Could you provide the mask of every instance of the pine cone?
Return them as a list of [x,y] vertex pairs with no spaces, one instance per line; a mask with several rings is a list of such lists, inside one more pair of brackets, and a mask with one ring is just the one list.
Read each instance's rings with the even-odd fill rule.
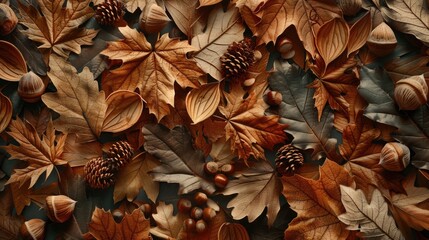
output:
[[112,161],[105,160],[101,157],[97,157],[92,159],[86,163],[85,167],[84,165],[85,179],[86,181],[91,188],[102,189],[108,188],[110,186],[115,183],[115,176],[118,171],[116,164],[112,163]]
[[288,144],[283,146],[277,151],[275,162],[277,170],[277,171],[280,175],[284,175],[289,176],[293,175],[296,169],[297,169],[303,164],[304,160],[302,153],[297,148],[290,144]]
[[123,9],[123,5],[120,1],[114,0],[105,0],[105,2],[101,4],[96,5],[96,11],[95,18],[99,24],[104,25],[114,25],[115,23],[116,22],[122,18],[124,13]]
[[118,141],[113,144],[110,148],[107,154],[108,160],[113,162],[113,163],[117,165],[118,169],[122,167],[131,160],[134,153],[133,149],[128,142],[124,141]]
[[254,44],[250,38],[246,38],[239,42],[234,42],[228,47],[227,51],[221,58],[222,66],[222,70],[225,77],[232,78],[241,78],[245,79],[245,74],[250,66],[254,61]]

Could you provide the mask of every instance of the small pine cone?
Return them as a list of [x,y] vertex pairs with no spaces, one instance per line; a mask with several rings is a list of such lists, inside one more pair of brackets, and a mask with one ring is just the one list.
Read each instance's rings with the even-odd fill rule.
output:
[[111,161],[116,164],[119,168],[123,166],[131,160],[134,153],[133,149],[128,142],[124,141],[118,141],[113,144],[110,148],[107,154],[107,156],[110,160]]
[[108,188],[110,186],[115,183],[115,176],[118,171],[116,164],[112,164],[112,162],[104,160],[102,157],[98,157],[92,159],[86,163],[85,167],[84,165],[85,179],[86,181],[91,188],[102,189]]
[[221,57],[221,61],[222,69],[224,76],[230,78],[241,78],[245,79],[245,74],[250,66],[254,61],[254,46],[253,42],[250,38],[246,38],[239,42],[233,42],[228,48],[226,53]]
[[96,5],[96,11],[95,18],[99,24],[104,25],[113,25],[122,18],[124,13],[123,9],[123,5],[120,1],[114,0],[105,0],[105,2],[101,4]]
[[288,144],[283,146],[277,151],[275,162],[277,171],[280,175],[284,175],[289,176],[293,175],[296,170],[297,169],[303,164],[304,160],[303,156],[299,149],[290,144]]

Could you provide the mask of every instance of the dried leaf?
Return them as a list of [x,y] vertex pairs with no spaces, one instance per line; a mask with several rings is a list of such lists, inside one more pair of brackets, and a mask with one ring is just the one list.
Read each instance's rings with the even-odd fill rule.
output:
[[145,189],[144,190],[149,199],[155,202],[158,196],[159,190],[159,182],[154,182],[152,178],[148,173],[149,172],[159,165],[158,161],[151,156],[147,153],[142,153],[137,155],[123,168],[119,171],[115,185],[113,196],[115,203],[125,198],[131,202],[139,193],[141,189]]
[[66,161],[67,161],[69,166],[73,168],[76,167],[83,166],[91,159],[102,155],[102,148],[101,143],[97,141],[84,143],[80,143],[78,140],[80,139],[74,134],[68,134],[62,157]]
[[142,33],[128,27],[120,27],[119,30],[125,37],[125,39],[117,42],[110,42],[107,48],[101,53],[107,56],[112,60],[122,60],[122,66],[111,71],[103,80],[103,89],[109,89],[109,91],[113,91],[121,89],[133,91],[138,88],[142,97],[147,104],[150,112],[154,114],[159,122],[166,115],[170,113],[169,106],[174,106],[174,82],[178,82],[181,87],[190,87],[194,88],[199,86],[198,77],[203,74],[194,61],[186,59],[186,53],[195,49],[184,41],[180,41],[177,39],[171,39],[165,34],[158,40],[153,48]]
[[348,56],[352,53],[360,49],[366,42],[369,35],[372,30],[372,21],[370,12],[368,12],[352,25],[350,29],[350,33],[348,41],[347,52],[347,56]]
[[222,1],[223,0],[199,0],[200,4],[200,7],[213,5],[218,3]]
[[[94,15],[93,9],[89,6],[90,0],[74,1],[68,1],[65,6],[64,0],[37,0],[38,8],[31,5],[25,5],[20,2],[19,6],[22,17],[19,22],[29,28],[23,32],[32,40],[43,44],[38,48],[51,50],[63,57],[67,57],[71,51],[77,54],[81,54],[81,45],[91,45],[93,39],[99,31],[91,29],[80,28],[78,27]],[[36,10],[40,8],[40,12]]]
[[339,165],[327,159],[324,164],[320,169],[320,177],[318,180],[308,179],[298,175],[282,178],[283,186],[283,193],[291,207],[298,214],[296,218],[292,220],[285,232],[285,239],[345,239],[350,236],[350,232],[347,230],[345,225],[337,219],[338,215],[344,212],[344,208],[341,203],[341,196],[340,185],[350,186],[354,186],[354,180],[345,169]]
[[429,55],[425,54],[419,54],[417,55],[406,55],[399,58],[395,58],[390,61],[384,66],[389,75],[395,82],[402,79],[413,76],[424,74],[427,80],[429,76]]
[[217,8],[213,9],[209,16],[207,26],[205,32],[197,35],[192,40],[192,45],[198,50],[192,54],[194,58],[201,69],[208,73],[217,80],[221,80],[223,78],[222,74],[220,57],[226,52],[229,45],[233,42],[237,42],[243,39],[244,27],[241,21],[240,15],[237,8],[231,8],[225,13],[220,5]]
[[177,215],[173,215],[173,205],[169,204],[167,205],[163,202],[159,202],[156,212],[158,213],[152,215],[152,216],[156,222],[157,226],[150,229],[150,233],[158,237],[165,239],[175,239],[179,234],[183,224],[184,220],[190,216],[182,213],[178,213]]
[[102,131],[109,132],[114,132],[114,133],[123,131],[129,128],[135,124],[139,119],[142,113],[143,109],[143,103],[142,99],[139,94],[126,90],[119,90],[112,93],[107,97],[106,101],[107,107],[103,124]]
[[89,224],[89,233],[95,238],[99,240],[105,239],[130,240],[147,240],[151,239],[150,234],[149,236],[150,221],[144,217],[143,213],[140,209],[136,209],[130,214],[126,213],[121,222],[120,223],[116,223],[110,211],[107,212],[97,207],[94,211],[92,217],[91,221]]
[[8,125],[12,117],[13,111],[13,107],[11,102],[8,97],[7,97],[0,92],[0,133],[4,131]]
[[99,92],[98,87],[98,83],[94,80],[91,72],[86,67],[82,72],[78,74],[75,68],[68,63],[62,58],[52,55],[50,59],[50,69],[48,75],[58,91],[51,93],[45,93],[42,97],[43,102],[50,108],[60,114],[59,118],[55,120],[55,125],[57,129],[65,133],[77,133],[80,142],[86,142],[95,141],[101,133],[106,110],[106,105],[104,97],[104,92]]
[[24,221],[16,216],[4,215],[6,216],[0,215],[0,240],[13,240],[17,239],[21,236],[20,232],[20,228],[22,224]]
[[388,206],[380,192],[376,188],[372,194],[372,198],[370,203],[368,203],[364,194],[360,189],[356,190],[351,187],[341,185],[341,200],[347,212],[338,216],[338,219],[349,226],[348,229],[353,230],[360,230],[365,238],[372,238],[376,237],[380,239],[404,239],[398,228],[396,227],[394,219],[388,214]]
[[148,4],[153,0],[123,0],[125,7],[129,12],[133,13],[138,9],[139,9],[143,11],[146,5],[150,5]]
[[318,51],[323,59],[326,66],[337,58],[346,48],[348,43],[349,37],[349,29],[347,24],[343,18],[334,18],[321,26],[317,34],[316,41],[316,46]]
[[204,168],[204,157],[201,151],[194,150],[191,138],[184,128],[180,127],[170,130],[158,125],[147,125],[142,129],[145,139],[145,150],[152,155],[161,161],[161,166],[154,168],[152,172],[155,181],[159,181],[173,183],[177,183],[180,185],[179,194],[185,194],[201,188],[208,193],[213,193],[215,190],[214,184],[205,177]]
[[20,187],[21,183],[15,182],[10,185],[13,190],[12,193],[13,201],[17,215],[21,215],[25,207],[30,205],[31,201],[35,203],[41,208],[45,206],[46,201],[46,197],[50,195],[56,195],[60,193],[59,191],[58,184],[54,183],[37,189],[29,188],[29,183],[26,183],[21,186]]
[[164,2],[167,10],[170,14],[175,23],[181,32],[188,36],[188,39],[192,39],[194,35],[199,33],[203,30],[205,22],[207,16],[206,12],[210,9],[204,9],[198,8],[199,0],[167,0]]
[[185,100],[186,104],[186,108],[188,113],[194,124],[201,122],[205,120],[211,116],[217,109],[221,98],[220,84],[216,82],[217,83],[212,83],[201,86],[200,88],[191,90],[187,95]]
[[23,74],[27,73],[27,67],[26,62],[20,51],[12,44],[6,41],[0,40],[0,52],[2,53],[0,56],[0,78],[5,80],[12,81],[19,81]]
[[281,190],[281,183],[276,171],[267,161],[261,161],[239,173],[238,178],[230,181],[224,190],[225,191],[219,192],[224,195],[229,195],[238,194],[228,203],[227,208],[233,208],[231,215],[237,220],[247,217],[249,222],[252,222],[261,215],[265,208],[267,208],[268,226],[272,225],[280,209],[280,203],[279,198]]
[[218,236],[218,240],[250,240],[249,236],[245,227],[238,223],[224,223],[219,230]]

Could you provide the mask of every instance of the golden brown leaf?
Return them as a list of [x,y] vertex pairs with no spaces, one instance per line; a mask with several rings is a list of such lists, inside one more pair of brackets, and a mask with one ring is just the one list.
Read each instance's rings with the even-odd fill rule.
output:
[[78,140],[80,139],[74,134],[68,134],[67,136],[63,154],[62,156],[65,161],[67,161],[69,166],[73,168],[85,165],[90,159],[101,156],[102,154],[102,147],[100,142],[96,141],[84,143],[80,143]]
[[12,117],[13,111],[12,104],[8,97],[4,96],[0,91],[0,133],[4,131],[8,125]]
[[[218,233],[222,224],[225,223],[225,216],[224,211],[219,211],[221,212],[217,212],[216,216],[211,220],[207,223],[206,231],[202,232],[203,233],[193,232],[187,232],[183,227],[182,230],[177,237],[177,239],[186,240],[214,240],[218,239]],[[218,211],[220,210],[215,210]]]
[[110,42],[107,48],[101,53],[113,60],[122,60],[122,65],[118,68],[111,71],[103,80],[103,89],[109,89],[111,92],[120,89],[133,91],[138,88],[142,97],[147,104],[150,112],[154,114],[159,121],[170,112],[169,106],[174,106],[174,82],[178,82],[181,87],[190,87],[194,88],[199,86],[198,78],[203,73],[194,62],[186,58],[186,53],[195,49],[184,41],[180,41],[177,39],[171,39],[165,34],[158,40],[153,48],[142,33],[128,27],[122,27],[118,29],[124,35],[125,39],[117,42]]
[[80,28],[78,27],[94,15],[93,9],[89,6],[90,0],[72,1],[68,1],[66,7],[63,7],[65,0],[37,0],[41,13],[33,5],[25,5],[20,2],[20,12],[22,16],[20,23],[29,28],[24,31],[31,40],[38,42],[43,44],[38,48],[51,50],[63,57],[67,57],[71,51],[77,54],[81,54],[81,45],[92,45],[92,39],[97,35],[98,31],[91,29]]
[[175,239],[178,235],[182,229],[183,221],[187,218],[189,218],[189,215],[185,214],[179,212],[177,215],[173,215],[173,205],[169,204],[167,205],[163,202],[159,202],[156,212],[158,213],[152,215],[157,225],[156,227],[150,229],[150,233],[158,237],[165,239]]
[[68,63],[62,58],[52,55],[50,59],[50,69],[48,75],[58,91],[51,93],[45,93],[42,97],[43,102],[50,108],[60,114],[59,118],[54,121],[57,129],[65,133],[76,133],[80,142],[88,142],[95,141],[101,133],[106,110],[106,105],[104,97],[104,92],[99,92],[98,87],[98,83],[94,80],[91,72],[85,67],[82,72],[78,74],[75,68]]
[[350,29],[350,34],[348,42],[347,51],[347,56],[348,56],[352,53],[358,50],[365,44],[370,33],[372,29],[372,21],[370,12],[368,12],[352,25]]
[[200,4],[200,7],[213,5],[218,3],[222,1],[223,0],[199,0]]
[[0,78],[5,80],[14,81],[19,81],[23,74],[27,73],[27,67],[26,62],[20,51],[12,44],[6,41],[0,40]]
[[291,207],[298,214],[296,218],[292,220],[285,232],[285,239],[345,239],[350,235],[350,231],[346,229],[346,225],[339,221],[337,216],[345,211],[341,201],[341,194],[340,185],[349,186],[354,186],[354,182],[352,177],[343,167],[327,159],[324,164],[320,169],[320,178],[317,180],[308,179],[297,175],[290,177],[282,177],[283,187],[283,193]]
[[203,30],[207,16],[208,9],[202,8],[198,8],[199,0],[165,0],[165,6],[167,10],[170,14],[175,23],[182,33],[188,36],[188,39],[192,39],[194,35],[199,33]]
[[149,3],[153,1],[151,0],[123,0],[125,7],[129,12],[134,13],[137,9],[144,10],[145,6],[150,5]]
[[89,224],[89,232],[95,239],[100,240],[108,239],[123,240],[147,240],[151,239],[150,234],[149,236],[150,221],[144,217],[144,215],[140,209],[136,209],[130,214],[126,213],[121,222],[120,223],[116,223],[110,211],[107,212],[99,208],[95,208],[92,217],[91,221]]
[[217,109],[221,98],[220,84],[217,82],[204,85],[199,88],[191,90],[186,97],[186,108],[188,113],[194,124],[201,122],[205,120],[211,116]]
[[109,132],[114,132],[114,133],[123,131],[131,127],[138,121],[143,110],[143,103],[142,99],[139,94],[126,90],[119,90],[112,93],[107,97],[106,101],[107,107],[105,117],[102,128],[102,131]]

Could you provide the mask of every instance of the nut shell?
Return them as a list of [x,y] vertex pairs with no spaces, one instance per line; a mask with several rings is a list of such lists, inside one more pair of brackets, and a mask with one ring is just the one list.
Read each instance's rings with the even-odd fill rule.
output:
[[405,169],[410,162],[410,151],[408,147],[403,144],[396,142],[391,142],[386,144],[385,145],[381,151],[379,164],[385,169],[391,171],[401,171]]
[[197,233],[202,233],[202,232],[206,231],[207,227],[207,223],[205,221],[201,219],[202,220],[198,220],[196,223],[195,229]]
[[214,178],[214,182],[217,187],[222,189],[225,188],[229,181],[228,177],[226,175],[219,173],[220,174],[216,174]]
[[0,35],[4,36],[10,34],[15,28],[18,22],[16,15],[12,9],[6,4],[2,3],[0,3]]
[[145,7],[145,9],[140,16],[140,26],[142,30],[148,33],[153,33],[161,31],[167,24],[171,21],[163,8],[156,4],[152,4],[150,5]]
[[418,108],[427,102],[428,87],[423,74],[418,76],[414,76],[404,79],[400,80],[395,84],[394,95],[395,100],[401,110],[414,110]]
[[64,195],[57,195],[53,196],[50,196],[46,197],[47,210],[47,214],[50,219],[54,222],[57,222],[62,223],[68,220],[72,215],[75,208],[76,201]]
[[218,163],[213,161],[211,161],[204,164],[204,169],[206,173],[212,175],[216,174],[219,168]]
[[34,103],[40,100],[41,95],[43,94],[45,90],[45,86],[42,79],[37,75],[31,71],[22,76],[19,82],[18,87],[18,95],[25,101],[30,103]]
[[198,207],[193,207],[191,210],[190,216],[194,219],[197,220],[201,219],[203,216],[203,209],[202,209]]
[[283,99],[282,98],[282,94],[280,92],[274,91],[269,91],[266,95],[266,102],[271,106],[279,106],[281,103]]
[[183,223],[185,230],[185,231],[190,232],[191,232],[195,231],[196,225],[196,223],[194,219],[190,218],[186,219],[185,219]]
[[387,55],[395,49],[397,44],[397,40],[395,35],[392,29],[384,22],[382,22],[382,23],[372,30],[367,40],[367,45],[370,51],[370,52],[379,57]]
[[203,209],[203,219],[208,222],[209,222],[216,216],[216,212],[213,208],[209,207],[207,207]]
[[36,240],[43,240],[45,236],[45,226],[46,222],[44,220],[40,219],[30,219],[22,224],[20,231],[23,238],[23,239]]
[[186,198],[180,198],[178,202],[177,201],[178,210],[183,213],[187,213],[191,210],[192,206],[192,204],[190,200]]
[[194,200],[197,205],[201,206],[207,203],[208,198],[206,194],[202,192],[197,192],[194,196]]

